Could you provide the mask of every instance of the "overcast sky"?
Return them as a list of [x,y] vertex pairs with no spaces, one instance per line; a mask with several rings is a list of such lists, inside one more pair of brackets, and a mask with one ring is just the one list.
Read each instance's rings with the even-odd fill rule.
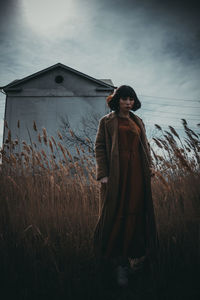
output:
[[[112,80],[114,85],[128,84],[132,86],[141,99],[142,108],[136,112],[148,126],[155,123],[162,125],[172,125],[178,128],[182,127],[180,119],[185,118],[193,128],[199,123],[200,109],[200,29],[199,6],[198,1],[194,1],[122,0],[58,0],[54,1],[48,0],[0,0],[0,86],[5,85],[16,79],[22,78],[59,62],[95,78],[108,78]],[[0,93],[0,146],[2,139],[5,96]]]

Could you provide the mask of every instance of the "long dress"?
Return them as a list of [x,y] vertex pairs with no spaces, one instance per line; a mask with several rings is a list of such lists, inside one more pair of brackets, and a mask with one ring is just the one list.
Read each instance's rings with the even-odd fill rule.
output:
[[144,177],[142,165],[141,150],[141,146],[139,136],[141,134],[141,130],[135,122],[131,119],[118,116],[118,129],[119,151],[120,176],[119,187],[118,207],[113,226],[107,246],[105,254],[105,257],[110,258],[121,256],[122,257],[126,257],[137,258],[145,255],[146,244],[145,233],[144,197]]

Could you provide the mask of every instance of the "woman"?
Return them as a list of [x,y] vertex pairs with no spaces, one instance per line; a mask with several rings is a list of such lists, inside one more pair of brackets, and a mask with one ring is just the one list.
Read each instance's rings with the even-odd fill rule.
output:
[[102,209],[94,234],[94,248],[96,256],[105,259],[111,260],[118,264],[117,272],[118,276],[118,283],[125,286],[128,282],[127,273],[128,260],[132,259],[148,257],[155,252],[158,240],[157,235],[151,189],[151,176],[153,176],[153,170],[149,144],[146,137],[144,122],[132,112],[140,108],[141,104],[135,92],[130,86],[122,85],[111,95],[107,96],[107,103],[112,112],[106,115],[100,119],[95,143],[96,171],[96,179],[101,182],[100,193],[100,197]]

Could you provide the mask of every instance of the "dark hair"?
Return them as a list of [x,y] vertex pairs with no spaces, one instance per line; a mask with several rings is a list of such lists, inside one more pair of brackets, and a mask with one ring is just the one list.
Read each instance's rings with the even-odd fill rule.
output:
[[111,110],[113,110],[117,112],[119,112],[119,102],[120,98],[125,99],[128,97],[133,98],[134,100],[134,104],[132,109],[131,110],[135,111],[141,107],[141,103],[136,94],[136,93],[133,88],[127,85],[121,85],[121,86],[117,88],[115,92],[111,95],[109,95],[106,99],[107,103]]

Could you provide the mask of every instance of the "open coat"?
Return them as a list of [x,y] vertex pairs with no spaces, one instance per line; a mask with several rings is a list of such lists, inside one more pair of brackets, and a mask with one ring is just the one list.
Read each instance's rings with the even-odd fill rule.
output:
[[[96,173],[96,179],[99,180],[104,177],[108,177],[108,183],[101,183],[100,192],[100,198],[101,210],[97,224],[94,231],[94,249],[96,257],[103,257],[113,224],[114,217],[116,213],[119,187],[119,175],[120,177],[119,162],[118,135],[118,118],[116,112],[111,112],[100,119],[95,142]],[[141,118],[140,118],[130,111],[130,116],[141,129],[141,136],[140,140],[142,147],[142,162],[144,174],[145,186],[145,230],[147,250],[147,255],[154,254],[158,244],[158,240],[156,226],[153,204],[151,186],[151,172],[152,162],[149,144],[147,138],[144,124]]]

